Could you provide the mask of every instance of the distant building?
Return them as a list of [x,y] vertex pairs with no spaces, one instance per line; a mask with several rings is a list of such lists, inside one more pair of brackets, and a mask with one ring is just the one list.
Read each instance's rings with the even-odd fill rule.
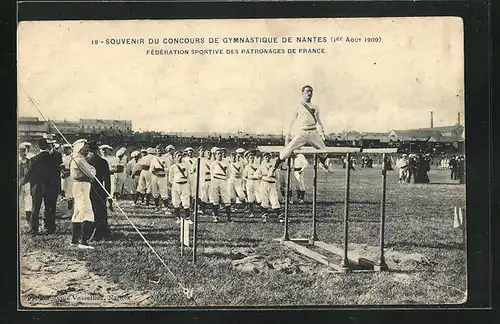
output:
[[427,128],[423,128],[404,130],[395,130],[391,131],[388,135],[389,139],[393,141],[417,141],[440,142],[451,142],[462,141],[463,126],[458,124],[453,126],[448,126]]
[[118,132],[127,133],[132,132],[132,120],[114,120],[92,119],[80,119],[79,122],[80,132],[85,133],[94,133],[103,131]]
[[18,117],[18,130],[19,136],[24,137],[40,137],[44,134],[48,132],[48,128],[45,122],[40,120],[36,117]]
[[79,121],[59,120],[51,120],[50,124],[36,117],[18,117],[18,132],[20,137],[28,139],[31,139],[43,136],[46,133],[51,133],[58,134],[57,129],[58,130],[65,135],[75,135],[84,133],[88,134],[105,133],[111,134],[122,133],[132,133],[132,121],[128,120],[111,120],[89,119],[80,119]]

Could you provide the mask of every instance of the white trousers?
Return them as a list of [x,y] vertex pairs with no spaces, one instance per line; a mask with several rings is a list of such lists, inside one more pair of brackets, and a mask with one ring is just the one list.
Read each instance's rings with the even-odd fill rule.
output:
[[260,181],[258,180],[247,180],[246,183],[246,189],[248,198],[248,202],[254,202],[261,203],[260,192]]
[[74,200],[74,212],[72,216],[72,222],[76,223],[80,223],[84,221],[94,221],[94,215],[90,198],[91,183],[87,182],[74,181],[72,189]]
[[160,177],[153,174],[151,176],[151,192],[153,197],[156,198],[161,197],[161,199],[168,199],[168,190],[167,186],[168,184],[168,180],[166,176],[164,177]]
[[245,199],[244,186],[244,182],[242,178],[229,178],[228,181],[230,195],[231,199],[235,199],[237,198],[241,201]]
[[20,208],[24,208],[24,212],[31,212],[32,210],[32,199],[31,192],[30,183],[24,184],[21,188],[19,196],[19,206]]
[[294,175],[296,184],[296,189],[301,191],[305,191],[305,183],[304,174],[302,173],[297,172],[299,171],[294,171]]
[[199,197],[202,202],[207,203],[211,202],[210,197],[210,187],[211,181],[209,180],[210,181],[203,180],[205,181],[200,181],[200,184]]
[[122,173],[117,173],[115,174],[116,178],[116,189],[115,189],[118,194],[121,194],[125,192],[124,188],[127,177],[125,172],[120,172]]
[[276,209],[281,207],[280,206],[278,196],[278,192],[276,183],[270,183],[265,181],[261,181],[260,185],[260,189],[261,205],[264,208],[269,208],[269,205],[271,205],[272,209]]
[[222,198],[222,202],[226,205],[230,205],[231,201],[231,199],[229,191],[228,181],[214,178],[212,178],[210,191],[211,203],[215,205],[218,205],[220,201],[220,198]]
[[172,203],[174,208],[178,208],[182,205],[183,209],[188,209],[190,206],[190,188],[189,183],[182,184],[174,183],[172,185]]
[[311,131],[302,131],[293,137],[291,141],[285,147],[280,153],[279,159],[284,160],[288,158],[294,150],[298,149],[306,144],[310,144],[312,146],[317,149],[322,149],[326,147],[317,130]]
[[[152,173],[148,170],[142,170],[139,176],[139,178],[137,187],[136,191],[142,194],[151,193],[151,181]],[[110,182],[113,183],[113,181]]]

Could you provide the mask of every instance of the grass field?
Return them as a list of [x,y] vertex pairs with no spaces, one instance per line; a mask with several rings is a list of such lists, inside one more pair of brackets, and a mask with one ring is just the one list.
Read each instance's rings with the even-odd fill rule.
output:
[[[244,213],[236,213],[232,223],[221,222],[214,225],[209,216],[200,216],[198,226],[198,262],[193,266],[189,248],[183,258],[179,253],[179,226],[173,218],[144,207],[134,208],[126,200],[121,203],[128,216],[140,230],[182,283],[193,288],[194,300],[186,300],[177,283],[156,258],[123,216],[112,212],[109,221],[114,238],[110,241],[97,244],[94,251],[83,251],[69,247],[71,224],[66,217],[59,221],[56,235],[29,237],[22,232],[20,242],[21,253],[38,250],[55,252],[85,262],[90,270],[125,289],[147,291],[152,294],[150,307],[215,306],[361,305],[463,303],[466,297],[466,255],[461,231],[453,228],[453,207],[459,205],[465,207],[465,186],[449,181],[449,170],[432,170],[429,174],[432,184],[398,184],[396,171],[389,171],[387,179],[386,232],[386,250],[390,271],[377,273],[371,272],[333,273],[325,266],[304,257],[275,241],[283,235],[283,225],[274,220],[268,223],[262,223],[260,217],[248,218]],[[350,216],[349,231],[350,249],[369,249],[378,245],[380,201],[382,181],[380,169],[359,169],[351,173]],[[319,171],[318,186],[318,236],[323,241],[341,245],[343,240],[344,172],[340,168],[331,175]],[[290,205],[289,236],[308,238],[311,233],[311,203]],[[312,177],[309,169],[306,202],[312,200]],[[253,266],[237,264],[246,255],[255,257]],[[68,214],[64,204],[60,204],[58,215]]]

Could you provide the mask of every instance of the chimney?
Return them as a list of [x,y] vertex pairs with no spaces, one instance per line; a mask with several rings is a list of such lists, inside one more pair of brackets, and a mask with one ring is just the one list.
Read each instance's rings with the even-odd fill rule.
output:
[[461,121],[460,118],[460,112],[458,112],[458,119],[457,123],[459,126]]
[[430,111],[430,128],[433,128],[433,111]]

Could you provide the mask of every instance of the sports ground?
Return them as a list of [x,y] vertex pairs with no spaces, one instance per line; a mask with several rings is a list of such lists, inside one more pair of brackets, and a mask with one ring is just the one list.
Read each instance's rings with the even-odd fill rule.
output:
[[[398,184],[397,171],[387,171],[385,251],[389,272],[354,271],[346,274],[339,273],[282,245],[276,240],[282,236],[284,224],[272,219],[264,224],[258,216],[251,218],[243,212],[236,212],[231,223],[224,222],[213,223],[210,216],[198,216],[198,261],[192,265],[190,248],[186,248],[184,256],[180,257],[179,226],[173,217],[154,211],[153,206],[133,207],[130,201],[119,201],[120,205],[172,272],[162,265],[134,229],[120,213],[110,212],[109,218],[112,240],[96,244],[94,250],[81,250],[70,247],[71,224],[65,203],[58,202],[58,227],[55,235],[30,237],[25,234],[24,219],[20,219],[21,298],[27,306],[40,306],[40,296],[68,296],[89,280],[102,283],[80,293],[95,296],[93,304],[77,298],[70,303],[63,298],[52,299],[51,305],[70,306],[210,307],[256,307],[336,305],[457,304],[466,301],[466,251],[461,230],[453,228],[454,206],[465,207],[465,186],[449,179],[449,170],[434,169],[429,172],[430,184]],[[377,256],[380,225],[379,221],[382,177],[380,168],[368,169],[359,168],[351,172],[349,223],[349,249],[363,254]],[[318,171],[318,195],[317,232],[320,240],[342,246],[343,232],[345,171],[338,167],[333,173]],[[311,234],[312,168],[308,168],[306,176],[306,203],[290,205],[289,235],[294,238],[308,238]],[[128,303],[118,304],[104,300],[106,283],[113,286],[107,291],[120,291],[120,295],[131,298]],[[187,299],[178,283],[193,288],[193,299]],[[34,282],[36,276],[40,277],[46,272],[48,282]],[[59,259],[59,268],[45,264]],[[332,261],[339,263],[341,258],[327,254]],[[58,285],[52,285],[49,278],[59,278]],[[38,263],[34,270],[31,263],[34,258]],[[67,276],[72,271],[80,276]]]

